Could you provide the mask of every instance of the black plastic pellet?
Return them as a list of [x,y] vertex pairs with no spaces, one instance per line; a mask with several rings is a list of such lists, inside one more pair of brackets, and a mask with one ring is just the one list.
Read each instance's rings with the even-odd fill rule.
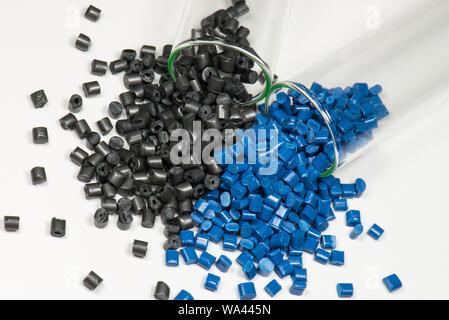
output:
[[173,47],[171,44],[168,44],[163,46],[162,55],[163,57],[167,57],[167,59],[170,55]]
[[89,183],[93,178],[95,176],[96,170],[95,166],[89,165],[82,165],[77,176],[77,179],[81,182],[85,183]]
[[150,54],[148,54],[142,57],[142,64],[147,68],[153,68],[153,67],[155,63],[155,56]]
[[96,153],[100,154],[104,157],[106,157],[111,151],[110,147],[109,146],[106,142],[102,141],[96,145],[94,150],[95,150]]
[[146,209],[147,211],[147,206],[145,201],[142,197],[136,196],[131,200],[132,205],[132,209],[135,214],[142,214]]
[[160,209],[162,207],[162,203],[156,196],[152,195],[151,195],[148,200],[149,206],[151,209],[156,210]]
[[164,167],[164,165],[161,157],[159,156],[148,156],[146,160],[148,167],[158,169],[163,169]]
[[104,228],[107,226],[109,218],[108,212],[106,209],[102,208],[101,208],[97,210],[96,211],[94,215],[94,223],[97,228]]
[[123,59],[129,62],[135,59],[137,55],[137,52],[135,50],[131,49],[123,49],[121,55],[121,59]]
[[132,250],[133,255],[140,258],[144,258],[146,256],[148,247],[148,243],[147,242],[138,240],[134,240]]
[[[108,214],[113,214],[117,212],[117,201],[113,198],[103,198],[101,203],[101,207],[106,210],[107,210]],[[103,192],[104,194],[104,191]]]
[[113,128],[113,126],[109,118],[107,117],[105,117],[100,120],[96,122],[96,124],[102,134],[103,135],[107,135]]
[[144,69],[139,73],[139,77],[140,75],[142,81],[146,83],[151,83],[154,81],[155,77],[154,71],[151,69]]
[[190,229],[194,227],[194,222],[190,215],[190,213],[186,213],[181,215],[178,217],[178,223],[181,229],[182,230],[186,230]]
[[124,231],[129,229],[131,226],[133,219],[132,213],[129,211],[125,210],[118,212],[117,226],[119,229]]
[[31,94],[31,99],[33,104],[35,108],[42,108],[48,101],[47,97],[44,90],[40,90]]
[[189,214],[193,211],[192,208],[192,200],[190,199],[183,199],[185,200],[178,201],[177,205],[178,213],[181,215],[185,214]]
[[153,228],[155,223],[155,215],[153,210],[152,209],[148,209],[143,212],[142,217],[141,223],[142,227],[149,228]]
[[112,198],[116,196],[117,192],[117,190],[112,184],[108,183],[104,183],[103,185],[102,183],[102,194],[103,198]]
[[[169,223],[168,223],[165,221],[163,221],[165,225],[164,232],[164,236],[168,237],[175,234],[179,234],[180,230],[181,230],[179,225],[171,222],[175,220],[173,220]],[[163,217],[162,213],[161,212],[161,217]]]
[[96,152],[92,154],[86,159],[86,163],[87,165],[91,165],[95,167],[100,164],[104,160],[104,156],[101,154]]
[[176,250],[180,248],[181,244],[181,240],[180,236],[175,234],[176,235],[173,235],[169,236],[164,244],[164,250]]
[[203,169],[199,168],[193,168],[195,169],[191,169],[185,172],[184,175],[185,180],[193,184],[199,183],[203,181],[205,177],[205,173]]
[[142,79],[140,75],[138,74],[133,73],[129,74],[126,74],[123,79],[125,87],[128,89],[134,88],[142,84]]
[[83,139],[87,137],[87,136],[91,131],[90,127],[85,119],[80,119],[82,120],[77,121],[74,126],[75,131],[80,139]]
[[33,144],[44,144],[48,143],[49,139],[48,136],[48,132],[46,127],[36,127],[32,129]]
[[[110,165],[106,162],[102,162],[96,166],[96,174],[97,182],[101,183],[102,185],[102,189],[104,190],[109,188],[105,188],[105,186],[109,186],[114,187],[108,183],[109,184],[106,184],[107,178],[111,170]],[[102,195],[105,197],[111,197],[111,195]],[[112,195],[113,196],[116,194]]]
[[88,275],[83,281],[84,286],[88,288],[90,290],[95,290],[103,281],[103,279],[98,275],[95,272],[91,271]]
[[162,186],[167,182],[168,177],[168,173],[164,171],[157,169],[151,169],[149,178],[151,183],[154,184]]
[[248,109],[244,109],[242,112],[243,121],[246,123],[250,123],[255,121],[256,119],[257,112],[253,109],[247,108]]
[[[129,178],[132,176],[132,172],[129,166],[125,165],[120,165],[115,168],[118,170],[128,178]],[[135,156],[134,154],[129,152],[125,154],[126,153],[122,152],[120,153],[122,161],[126,163],[127,163]],[[125,151],[124,149],[121,151]]]
[[216,175],[222,172],[223,169],[221,167],[213,157],[210,161],[205,164],[206,169],[211,173]]
[[77,94],[73,94],[70,99],[69,102],[68,109],[73,113],[77,113],[81,111],[83,103],[82,97],[81,96]]
[[156,48],[155,46],[147,45],[143,45],[141,48],[140,53],[140,57],[142,58],[146,56],[150,55],[154,57],[156,53]]
[[4,227],[6,231],[9,231],[14,232],[19,230],[20,221],[20,217],[14,216],[5,216],[4,219]]
[[[126,112],[127,118],[131,120],[131,124],[134,117],[136,116],[140,109],[140,106],[136,104],[132,104],[127,106],[126,107]],[[133,126],[134,129],[138,129],[136,128]]]
[[144,69],[144,65],[142,61],[138,59],[135,59],[129,62],[129,69],[127,73],[129,74],[132,73],[138,74]]
[[131,178],[127,178],[123,184],[117,189],[118,194],[124,197],[130,196],[132,194],[133,184],[133,179]]
[[80,33],[75,42],[75,47],[81,51],[88,51],[91,45],[91,40],[87,35]]
[[126,181],[127,177],[120,171],[116,168],[112,170],[107,179],[109,183],[110,183],[117,188],[121,187],[122,184]]
[[102,187],[100,183],[89,183],[91,184],[87,184],[84,186],[84,190],[86,198],[87,199],[101,198],[102,196]]
[[31,170],[31,176],[32,184],[35,185],[41,184],[46,182],[47,180],[45,169],[46,168],[40,167],[36,167]]
[[89,97],[93,96],[98,95],[101,93],[101,89],[99,84],[98,81],[93,81],[82,84],[82,87],[85,97]]
[[92,5],[90,5],[87,9],[84,16],[85,16],[85,18],[93,22],[95,22],[99,20],[101,14],[101,10]]
[[169,169],[169,179],[171,184],[173,185],[177,185],[183,182],[184,180],[184,169],[181,167],[173,167]]
[[90,150],[94,150],[96,146],[100,143],[101,139],[101,137],[99,133],[95,132],[91,132],[87,134],[86,141],[86,147]]
[[209,174],[205,176],[204,183],[205,185],[208,190],[215,190],[219,188],[221,182],[220,179],[221,178],[217,175],[213,175]]
[[151,142],[142,142],[140,146],[140,155],[144,157],[152,156],[156,154],[156,146]]
[[121,103],[117,101],[114,101],[110,103],[108,109],[109,116],[114,119],[118,119],[121,115],[123,111],[123,107]]
[[94,75],[103,76],[106,74],[108,67],[108,65],[106,61],[105,61],[94,59],[91,64],[91,73]]
[[128,68],[128,64],[127,60],[123,59],[119,59],[111,62],[110,61],[109,68],[112,74],[115,74],[126,71]]
[[170,203],[175,198],[174,196],[174,192],[171,186],[170,185],[166,185],[157,189],[156,195],[162,202],[166,203]]
[[192,184],[189,182],[183,182],[175,187],[175,191],[178,199],[181,200],[183,200],[192,197],[194,193],[194,190]]
[[65,130],[72,130],[75,126],[75,125],[78,121],[76,117],[71,113],[69,113],[63,117],[59,120],[61,127]]
[[206,189],[207,189],[205,185],[203,184],[198,184],[193,187],[194,191],[194,198],[198,198],[203,197],[206,193]]
[[71,152],[70,157],[71,161],[78,165],[79,166],[81,166],[87,158],[89,156],[87,152],[82,149],[78,147]]
[[154,297],[158,300],[168,300],[170,295],[170,290],[169,286],[165,283],[161,281],[158,281],[155,288]]
[[66,220],[62,219],[52,218],[51,223],[51,232],[50,232],[53,237],[64,237],[66,233]]

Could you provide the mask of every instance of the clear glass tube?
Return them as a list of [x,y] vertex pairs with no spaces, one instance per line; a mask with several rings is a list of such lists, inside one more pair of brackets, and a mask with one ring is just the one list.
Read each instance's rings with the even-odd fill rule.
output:
[[173,48],[172,53],[169,59],[169,71],[173,79],[176,80],[174,66],[174,62],[179,54],[183,50],[192,46],[213,45],[230,49],[236,50],[250,58],[260,69],[264,76],[264,81],[248,86],[248,91],[253,95],[253,99],[242,105],[251,105],[263,99],[268,93],[273,81],[274,71],[276,67],[288,22],[289,15],[291,11],[292,0],[246,0],[246,3],[250,9],[248,13],[239,18],[240,25],[247,27],[250,31],[248,38],[251,47],[254,51],[249,50],[243,46],[231,42],[218,34],[207,37],[192,38],[192,29],[196,29],[200,28],[200,23],[203,18],[212,14],[218,10],[228,8],[232,3],[228,0],[188,0],[184,14],[181,20],[180,26],[176,40],[177,45]]
[[[398,133],[418,111],[425,111],[424,100],[439,90],[449,86],[449,1],[441,0],[431,0],[409,9],[399,17],[386,23],[381,29],[370,32],[333,53],[321,63],[307,70],[288,77],[289,81],[283,81],[275,84],[266,100],[267,109],[280,91],[294,90],[305,96],[321,115],[331,134],[334,146],[335,158],[333,165],[324,175],[329,175],[340,167],[356,158],[376,141],[381,141]],[[361,145],[350,153],[338,143],[334,119],[322,106],[314,95],[306,86],[315,81],[329,88],[336,86],[344,87],[357,82],[365,82],[371,85],[380,84],[383,88],[381,95],[382,101],[391,114],[379,121],[379,129],[374,130],[374,137],[368,143]]]

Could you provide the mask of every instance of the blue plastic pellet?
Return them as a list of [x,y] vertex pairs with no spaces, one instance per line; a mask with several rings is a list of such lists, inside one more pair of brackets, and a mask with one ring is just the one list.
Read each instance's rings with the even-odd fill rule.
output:
[[271,236],[269,244],[271,248],[284,248],[288,246],[290,241],[290,237],[287,233],[283,232],[279,232],[279,233],[274,234]]
[[201,222],[200,229],[199,227],[200,232],[205,232],[209,231],[212,227],[213,225],[212,221],[208,220],[204,220],[202,224]]
[[224,234],[224,231],[220,228],[215,225],[213,225],[207,234],[211,238],[209,239],[215,243],[219,243],[222,238]]
[[179,252],[175,250],[167,250],[166,253],[166,265],[169,266],[178,266],[179,264]]
[[315,239],[319,241],[321,237],[321,232],[318,230],[314,228],[309,228],[308,232],[307,233],[307,237],[310,237]]
[[207,200],[212,200],[219,201],[220,197],[220,193],[219,190],[211,190],[213,191],[209,191],[204,198]]
[[322,235],[320,240],[320,244],[323,249],[335,249],[336,247],[336,236],[332,235]]
[[384,230],[376,224],[373,224],[369,230],[368,230],[367,234],[371,236],[373,239],[377,240],[381,237],[384,232]]
[[277,265],[283,261],[283,254],[280,249],[274,249],[276,250],[272,250],[267,253],[267,257],[276,265]]
[[204,268],[204,269],[209,270],[215,262],[216,258],[216,257],[206,251],[203,251],[198,259],[198,265],[199,265]]
[[301,268],[294,268],[294,269],[291,275],[292,280],[295,281],[307,282],[307,269]]
[[323,232],[328,228],[329,224],[327,220],[328,219],[321,216],[322,215],[317,215],[313,223],[317,228],[320,232]]
[[186,264],[188,265],[197,263],[198,259],[197,255],[194,248],[192,247],[188,247],[181,249],[181,254]]
[[327,264],[329,261],[331,253],[320,248],[318,248],[315,253],[314,258],[314,260],[322,264]]
[[175,296],[174,300],[186,300],[184,301],[190,300],[194,300],[193,296],[190,293],[183,289]]
[[223,210],[219,213],[218,214],[219,217],[225,224],[231,222],[233,220],[231,216],[227,210]]
[[297,268],[301,268],[303,265],[302,255],[293,255],[289,254],[288,259],[289,263],[291,264],[294,269]]
[[242,222],[240,226],[240,234],[242,238],[247,238],[251,237],[253,230],[252,226],[247,222]]
[[244,198],[248,191],[248,189],[243,185],[239,182],[237,182],[231,186],[231,192],[232,196],[236,198],[236,199],[240,199]]
[[340,266],[344,265],[344,251],[332,250],[331,252],[330,259],[329,263],[332,265]]
[[314,254],[318,246],[319,242],[319,240],[312,237],[309,237],[307,236],[304,243],[303,248],[304,252],[306,252],[310,254]]
[[193,246],[195,242],[195,239],[193,231],[189,230],[182,230],[179,235],[180,235],[181,240],[181,244],[184,248],[185,247]]
[[282,204],[281,203],[275,211],[274,214],[283,219],[286,219],[288,215],[290,209],[285,206]]
[[283,278],[289,275],[293,272],[293,268],[288,260],[283,260],[283,261],[276,265],[275,267],[275,271],[277,275],[281,278]]
[[262,211],[263,202],[264,200],[262,196],[257,194],[251,194],[248,196],[249,202],[249,207],[248,205],[249,210],[253,212],[258,213]]
[[239,221],[240,219],[240,212],[234,208],[231,208],[229,211],[230,216],[232,217],[233,221]]
[[221,193],[220,198],[220,203],[223,208],[228,208],[231,204],[231,196],[229,192],[225,191]]
[[353,284],[351,283],[338,283],[337,286],[337,293],[339,297],[343,298],[352,297],[353,295]]
[[205,200],[200,198],[196,203],[194,206],[194,210],[198,212],[203,215],[209,208],[209,203]]
[[253,256],[256,261],[260,261],[266,254],[267,252],[264,246],[260,242],[254,249],[250,251],[251,255]]
[[219,227],[221,229],[223,229],[224,228],[226,223],[221,219],[217,217],[213,217],[211,221],[212,221],[213,225],[215,225]]
[[334,210],[339,211],[344,211],[348,210],[348,206],[347,199],[334,199],[333,204]]
[[350,238],[353,239],[359,238],[357,237],[362,234],[363,230],[364,229],[362,224],[358,223],[360,224],[356,224],[350,234]]
[[204,286],[207,289],[213,291],[217,291],[219,283],[220,283],[221,277],[218,276],[211,273],[208,273]]
[[258,273],[263,276],[267,276],[271,274],[275,267],[274,263],[269,259],[269,258],[265,257],[261,259],[258,264]]
[[402,287],[402,283],[398,276],[395,274],[391,274],[391,275],[384,278],[383,277],[383,281],[385,285],[389,291],[390,292],[394,291]]
[[302,295],[305,290],[307,286],[307,283],[302,281],[296,280],[294,280],[289,290],[289,292],[293,295],[299,296]]
[[195,211],[190,214],[192,215],[190,215],[196,226],[197,225],[201,225],[204,221],[205,220],[202,214],[199,213]]
[[361,219],[360,212],[359,210],[350,210],[346,212],[346,225],[349,226],[353,226],[357,225],[361,223]]
[[248,260],[250,261],[246,261],[242,268],[242,270],[245,274],[246,276],[249,280],[253,279],[256,275],[257,273],[257,269],[253,262],[254,261]]
[[244,265],[247,261],[254,261],[254,257],[248,251],[244,251],[237,257],[236,262],[243,267]]
[[255,247],[254,242],[248,239],[244,239],[242,238],[239,243],[238,245],[238,249],[242,251],[247,250],[251,250]]
[[282,288],[280,284],[274,279],[268,283],[264,288],[265,291],[272,297],[274,297]]
[[247,208],[249,204],[249,202],[248,198],[244,198],[242,199],[233,199],[231,203],[231,208],[239,210]]
[[235,235],[229,234],[225,234],[223,238],[223,246],[222,244],[223,249],[229,251],[233,251],[237,250],[238,241],[238,237]]
[[355,185],[356,193],[356,197],[360,197],[364,192],[366,189],[366,184],[364,180],[360,178],[358,178],[357,180],[356,178]]
[[210,237],[207,235],[201,234],[199,233],[196,235],[194,247],[197,249],[202,250],[207,250],[207,249],[209,242]]
[[256,213],[248,210],[242,210],[241,213],[241,219],[245,221],[254,221],[257,217]]
[[228,233],[234,234],[238,232],[240,228],[239,224],[235,222],[228,222],[230,223],[226,223],[224,230]]
[[276,231],[279,231],[282,223],[283,223],[284,220],[280,217],[276,215],[273,215],[269,221],[268,223],[271,227],[273,229]]
[[305,220],[307,223],[311,224],[314,220],[316,218],[317,212],[315,209],[308,205],[305,205],[300,214],[301,219]]
[[276,209],[280,203],[281,202],[281,198],[279,194],[273,193],[274,194],[267,195],[264,200],[264,203],[271,207],[271,208]]
[[216,262],[216,265],[217,269],[224,273],[225,273],[228,271],[232,264],[232,262],[227,256],[223,255],[221,255]]
[[247,283],[242,283],[238,285],[238,289],[240,298],[242,300],[251,300],[255,298],[256,296],[256,292],[255,287],[253,282],[245,282]]

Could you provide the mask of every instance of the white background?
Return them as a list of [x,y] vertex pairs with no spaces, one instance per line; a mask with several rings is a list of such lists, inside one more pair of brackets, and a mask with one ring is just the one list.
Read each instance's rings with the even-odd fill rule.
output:
[[[154,44],[159,48],[175,39],[186,2],[178,0],[91,1],[102,10],[101,20],[95,24],[81,17],[90,1],[32,1],[16,0],[0,2],[1,68],[1,101],[0,134],[2,138],[0,181],[2,214],[21,216],[20,232],[14,233],[0,232],[0,298],[87,299],[153,299],[154,284],[161,279],[170,285],[173,297],[182,289],[187,289],[197,299],[237,299],[237,283],[247,281],[236,262],[227,274],[221,274],[214,266],[210,271],[223,277],[217,293],[202,288],[207,272],[196,265],[175,268],[165,267],[164,260],[162,226],[158,219],[156,229],[143,229],[137,218],[128,232],[117,230],[114,216],[105,230],[94,228],[92,217],[100,202],[85,200],[82,185],[76,178],[78,168],[67,158],[77,145],[84,147],[74,133],[62,131],[57,120],[66,113],[68,98],[74,93],[81,93],[81,83],[98,79],[102,87],[101,96],[84,100],[83,111],[76,116],[87,119],[92,128],[106,113],[107,105],[125,90],[120,76],[97,77],[89,74],[90,60],[95,59],[114,61],[125,47],[139,49],[142,44]],[[350,201],[350,207],[361,210],[365,229],[375,222],[386,230],[378,242],[363,234],[357,241],[350,241],[342,212],[325,233],[337,235],[337,248],[345,251],[346,262],[344,267],[322,266],[305,253],[304,262],[309,278],[307,290],[300,299],[335,299],[337,282],[353,282],[355,289],[354,299],[447,299],[449,295],[449,243],[446,232],[449,221],[447,209],[447,152],[449,110],[447,106],[449,86],[410,75],[420,63],[432,62],[431,73],[443,75],[444,66],[424,54],[399,73],[395,64],[389,65],[390,72],[385,81],[396,75],[394,89],[404,88],[400,96],[417,93],[406,88],[420,82],[427,95],[418,101],[409,101],[403,106],[389,106],[395,119],[407,119],[406,123],[389,126],[388,136],[361,157],[337,173],[345,183],[362,176],[367,182],[368,188],[363,198]],[[431,7],[439,1],[333,0],[308,1],[295,0],[276,72],[282,80],[297,72],[311,70],[310,79],[320,80],[323,73],[313,73],[313,66],[323,62],[334,50],[356,41],[362,35],[373,30],[384,31],[389,21],[416,4]],[[52,216],[67,219],[67,236],[61,240],[48,235]],[[45,146],[32,144],[31,129],[36,126],[48,126],[51,143]],[[95,292],[90,292],[80,283],[91,269],[104,278],[104,282]],[[34,166],[46,166],[48,183],[38,186],[31,186],[29,171]],[[397,273],[405,287],[390,295],[380,280],[391,273]],[[149,252],[145,259],[137,259],[130,254],[133,239],[149,241]],[[50,101],[43,109],[34,109],[28,94],[44,88]],[[80,31],[90,36],[93,43],[88,53],[77,51],[72,44]],[[259,299],[269,298],[262,288],[277,275],[266,278],[257,275],[255,281]],[[448,36],[433,41],[432,51],[438,52],[447,47]],[[277,298],[299,299],[288,294],[290,279],[283,279],[283,289]],[[343,71],[342,76],[323,85],[349,85]],[[385,102],[394,101],[395,94],[385,87]],[[212,254],[222,254],[219,247],[210,245]],[[252,30],[253,43],[257,50],[257,30]],[[369,81],[359,69],[359,81]],[[404,110],[418,109],[422,112],[405,114]],[[247,16],[241,24],[249,24],[253,16]],[[411,50],[404,44],[394,41],[403,50]],[[378,43],[372,43],[368,51],[374,50]],[[383,61],[374,68],[382,71]],[[237,254],[225,253],[234,259]]]

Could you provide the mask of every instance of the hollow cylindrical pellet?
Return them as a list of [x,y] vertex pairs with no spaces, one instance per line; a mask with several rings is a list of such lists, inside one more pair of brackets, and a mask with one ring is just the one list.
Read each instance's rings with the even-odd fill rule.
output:
[[32,184],[35,185],[41,184],[47,181],[46,172],[45,173],[45,168],[41,167],[36,167],[31,170],[31,176]]
[[98,198],[102,197],[102,187],[100,183],[90,183],[92,184],[87,184],[84,186],[84,190],[86,198],[87,199],[91,199]]
[[71,113],[69,113],[61,118],[60,118],[59,122],[61,126],[64,130],[70,130],[74,129],[75,125],[78,121],[76,117],[76,116]]
[[[110,165],[106,162],[100,162],[96,167],[96,178],[98,183],[102,184],[102,189],[108,192],[108,193],[112,192],[110,191],[115,192],[115,189],[111,184],[107,183],[107,177],[110,173],[111,169]],[[106,196],[103,193],[103,197],[110,197],[111,195]],[[110,187],[114,188],[112,189],[114,190],[109,191]],[[112,196],[115,195],[114,193]]]
[[49,139],[48,138],[48,132],[46,127],[36,127],[32,129],[33,144],[44,144],[48,143]]
[[90,290],[95,290],[103,281],[103,279],[98,275],[95,272],[91,271],[88,275],[83,281],[84,286],[85,286]]
[[118,188],[125,182],[127,178],[126,175],[125,175],[116,168],[112,170],[107,179],[109,183],[110,183],[117,188]]
[[131,178],[127,178],[123,184],[117,189],[118,194],[124,197],[129,196],[132,194],[133,186],[133,179]]
[[111,62],[110,61],[109,68],[112,74],[116,74],[127,70],[128,68],[128,62],[124,59],[120,59],[116,60]]
[[164,167],[164,165],[161,157],[159,156],[148,156],[146,160],[148,167],[158,169],[163,169]]
[[117,203],[118,211],[130,211],[132,207],[132,203],[131,199],[124,197],[122,198],[120,198]]
[[170,290],[169,286],[165,283],[161,281],[158,281],[155,288],[154,297],[158,300],[168,300],[170,295]]
[[91,73],[94,75],[103,76],[106,74],[108,67],[107,62],[105,61],[98,60],[94,59],[91,64]]
[[143,45],[141,48],[140,53],[140,57],[142,58],[148,55],[150,55],[155,56],[156,52],[156,48],[155,46],[147,45]]
[[162,205],[162,202],[155,196],[153,195],[149,197],[148,202],[151,209],[156,210],[160,209]]
[[99,83],[97,82],[99,81],[90,81],[92,82],[87,82],[82,85],[82,87],[85,97],[89,97],[93,96],[98,95],[101,93],[101,88]]
[[92,5],[90,5],[87,9],[84,15],[86,19],[91,20],[89,21],[95,22],[99,20],[100,19],[101,11],[101,10],[96,7]]
[[102,183],[102,194],[103,198],[112,198],[116,196],[117,192],[117,190],[112,184],[108,183],[104,183],[103,185]]
[[94,215],[94,223],[97,228],[104,228],[107,226],[109,218],[108,212],[106,209],[102,208],[101,208],[97,210],[96,211]]
[[91,45],[91,40],[87,35],[80,33],[75,42],[75,47],[81,51],[88,51]]
[[150,177],[150,182],[153,184],[160,185],[164,185],[167,181],[168,177],[168,173],[164,171],[157,169],[151,169],[149,179]]
[[184,180],[184,169],[181,167],[173,167],[169,169],[169,179],[171,184],[173,185],[177,185],[183,182]]
[[156,146],[151,142],[142,142],[140,146],[140,155],[143,157],[154,156],[156,153]]
[[101,137],[99,133],[95,132],[91,132],[87,134],[86,139],[86,147],[91,150],[94,150],[96,146],[100,143],[101,139]]
[[191,169],[185,172],[184,175],[185,180],[193,184],[199,183],[203,181],[205,177],[205,173],[203,169],[199,168],[193,168],[195,169]]
[[111,149],[107,143],[103,141],[102,141],[96,145],[94,149],[96,153],[102,155],[100,156],[106,157],[110,152],[111,154]]
[[100,120],[96,122],[97,126],[102,134],[103,135],[107,135],[113,128],[113,126],[109,118],[107,117],[105,117]]
[[204,183],[205,185],[208,190],[216,190],[219,188],[220,184],[220,177],[217,175],[213,175],[209,174],[205,176]]
[[52,218],[51,223],[51,228],[50,232],[53,237],[64,237],[66,233],[66,220],[62,219]]
[[91,131],[90,127],[85,119],[80,119],[82,120],[77,121],[74,126],[75,131],[80,139],[83,139],[87,137],[87,134],[91,132]]
[[148,243],[144,241],[136,240],[134,240],[132,250],[133,255],[137,257],[143,258],[145,257],[147,253]]
[[69,100],[69,104],[68,106],[69,110],[73,113],[77,113],[81,111],[83,103],[82,97],[81,96],[77,94],[73,94]]
[[156,217],[154,212],[152,209],[148,209],[143,212],[142,217],[141,223],[142,227],[149,228],[153,228],[155,223],[155,217]]
[[124,231],[129,229],[131,226],[133,220],[132,213],[129,211],[125,211],[127,210],[119,212],[117,222],[117,226],[119,229]]
[[4,219],[4,227],[6,231],[10,231],[13,232],[19,230],[20,221],[20,217],[14,216],[5,216]]
[[164,244],[164,250],[176,250],[180,248],[181,244],[181,239],[179,235],[175,234],[176,235],[171,235],[169,236]]

